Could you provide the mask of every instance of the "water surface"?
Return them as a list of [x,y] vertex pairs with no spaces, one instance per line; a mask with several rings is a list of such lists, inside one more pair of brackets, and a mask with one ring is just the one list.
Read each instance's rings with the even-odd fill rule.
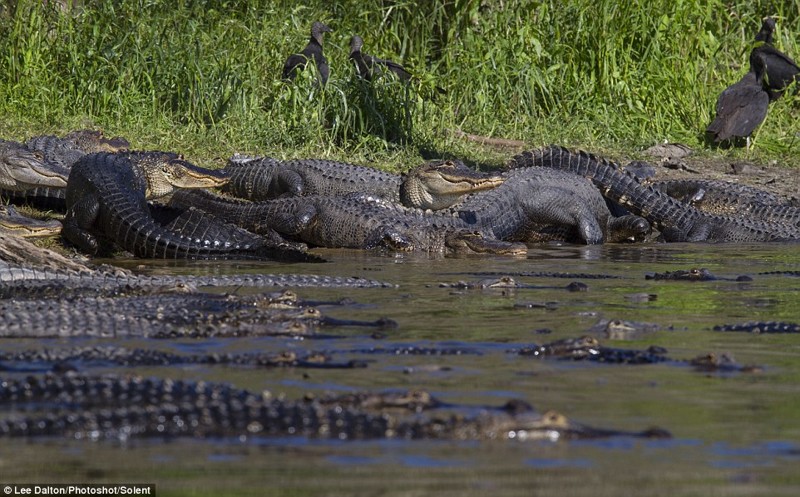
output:
[[[344,370],[262,369],[210,366],[106,369],[119,372],[231,382],[234,386],[296,398],[307,392],[424,389],[445,401],[498,405],[511,398],[522,398],[543,412],[552,409],[586,425],[634,431],[656,426],[671,431],[672,440],[646,440],[621,437],[589,441],[530,441],[458,442],[392,441],[346,442],[296,438],[232,440],[136,440],[125,443],[52,440],[40,441],[4,441],[0,450],[0,481],[157,482],[160,494],[321,495],[549,495],[798,495],[800,480],[800,335],[712,331],[714,326],[759,320],[800,323],[800,277],[783,274],[758,274],[771,271],[800,271],[800,255],[795,244],[741,245],[663,244],[659,245],[547,246],[531,247],[527,258],[436,258],[405,254],[379,255],[353,251],[319,250],[330,264],[304,264],[209,262],[155,263],[129,260],[125,265],[153,272],[208,273],[245,272],[300,272],[373,278],[397,284],[395,288],[355,289],[296,289],[301,298],[322,300],[353,299],[351,304],[320,307],[328,316],[346,319],[392,318],[400,326],[376,334],[370,329],[348,327],[329,330],[341,338],[303,340],[271,337],[146,342],[115,340],[114,344],[155,347],[182,352],[316,350],[369,361],[366,369]],[[522,347],[587,334],[616,347],[643,349],[655,344],[666,349],[673,361],[651,365],[619,365],[539,359],[509,353]],[[741,364],[759,366],[760,373],[699,372],[686,361],[706,353],[727,354]],[[614,342],[593,328],[603,318],[653,323],[659,329]],[[460,347],[476,353],[433,356],[360,354],[353,350],[402,345],[425,347]],[[722,279],[699,282],[651,280],[646,274],[704,267]],[[523,289],[459,288],[453,283],[511,276]],[[67,345],[64,341],[6,341],[4,348]],[[585,283],[586,291],[568,291],[571,282]],[[75,339],[71,344],[110,343]],[[751,276],[751,281],[735,281],[741,275]]]

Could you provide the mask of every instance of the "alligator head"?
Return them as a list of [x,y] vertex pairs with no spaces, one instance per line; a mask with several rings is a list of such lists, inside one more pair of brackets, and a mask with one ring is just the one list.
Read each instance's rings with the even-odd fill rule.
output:
[[447,160],[430,162],[413,169],[404,175],[400,190],[401,201],[407,206],[435,210],[447,208],[458,202],[463,195],[496,187],[503,183],[504,179],[501,175],[490,175],[471,170],[460,161]]
[[100,152],[123,152],[129,150],[130,144],[127,139],[117,136],[109,138],[105,137],[102,131],[92,130],[77,130],[66,135],[65,139],[72,141],[81,150],[87,153]]
[[30,218],[19,214],[13,206],[9,205],[0,205],[0,230],[18,235],[24,237],[42,237],[56,235],[60,233],[62,227],[60,222],[55,220],[45,221]]
[[140,162],[147,183],[146,198],[151,199],[160,197],[171,193],[177,188],[209,188],[221,186],[227,183],[229,179],[228,173],[223,170],[213,170],[200,167],[188,162],[178,155],[165,153],[156,155],[148,160]]
[[41,187],[66,188],[67,174],[45,162],[43,155],[39,152],[30,150],[23,144],[10,141],[0,140],[0,187],[18,191]]

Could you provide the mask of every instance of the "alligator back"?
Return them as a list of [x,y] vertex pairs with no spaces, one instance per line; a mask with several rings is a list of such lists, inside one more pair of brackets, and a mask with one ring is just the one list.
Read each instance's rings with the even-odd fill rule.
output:
[[266,157],[257,159],[241,160],[230,160],[224,169],[230,174],[230,181],[221,191],[232,195],[254,201],[269,200],[283,195],[300,196],[318,195],[323,196],[346,195],[352,193],[366,193],[395,201],[399,201],[400,176],[380,171],[374,168],[339,162],[317,159],[301,159],[282,161]]
[[462,230],[467,227],[461,220],[450,215],[433,213],[403,207],[393,203],[357,195],[338,197],[313,196],[305,197],[287,197],[260,202],[250,202],[215,196],[209,192],[184,190],[174,193],[170,204],[182,207],[194,206],[213,213],[226,221],[258,233],[271,229],[305,243],[330,248],[350,248],[367,249],[384,247],[396,250],[414,250],[436,252],[445,252],[445,241],[449,233],[455,230]]
[[492,190],[468,197],[458,209],[460,217],[477,225],[484,226],[491,229],[495,237],[500,239],[533,242],[553,240],[594,244],[603,242],[606,237],[606,231],[611,215],[600,192],[587,180],[572,173],[539,167],[525,167],[509,171],[503,184]]
[[732,182],[717,180],[689,179],[674,179],[651,182],[651,186],[706,213],[754,218],[777,223],[785,223],[788,227],[800,225],[800,209],[789,204],[785,199],[764,190]]
[[591,179],[606,197],[618,203],[632,212],[645,218],[660,230],[667,241],[698,241],[739,242],[772,241],[800,238],[800,230],[791,229],[780,223],[772,223],[749,219],[708,214],[681,202],[658,190],[642,184],[636,177],[620,169],[616,164],[584,152],[573,152],[557,145],[537,150],[524,152],[511,159],[510,167],[539,166],[568,171]]

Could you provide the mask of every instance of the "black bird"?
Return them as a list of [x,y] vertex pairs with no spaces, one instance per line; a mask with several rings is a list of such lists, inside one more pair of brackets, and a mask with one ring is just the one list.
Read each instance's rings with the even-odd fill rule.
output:
[[392,61],[383,59],[365,54],[361,50],[363,46],[363,41],[360,36],[354,35],[350,41],[350,58],[353,62],[359,75],[366,80],[372,80],[372,78],[378,76],[387,70],[395,74],[401,81],[407,81],[412,78],[412,74],[401,65]]
[[327,82],[329,75],[329,67],[328,62],[323,53],[323,36],[325,32],[332,32],[331,28],[321,22],[315,21],[312,26],[310,39],[307,45],[300,53],[296,53],[289,56],[283,68],[283,79],[291,81],[295,78],[298,72],[306,67],[308,61],[313,61],[316,66],[318,73],[318,81],[324,86]]
[[716,105],[716,117],[705,131],[714,142],[719,143],[734,138],[745,138],[749,148],[749,138],[752,133],[766,118],[770,98],[768,93],[762,87],[755,71],[751,70],[743,76],[741,80],[725,89],[718,98]]
[[792,59],[772,45],[774,28],[776,24],[774,19],[768,17],[763,20],[761,29],[756,37],[756,45],[750,53],[750,70],[756,73],[757,78],[768,93],[771,101],[781,97],[786,88],[794,81],[800,79],[800,68]]

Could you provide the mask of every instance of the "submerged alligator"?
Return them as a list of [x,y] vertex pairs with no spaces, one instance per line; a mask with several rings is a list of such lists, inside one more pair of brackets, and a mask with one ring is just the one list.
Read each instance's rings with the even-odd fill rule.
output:
[[651,438],[670,438],[669,432],[659,428],[631,431],[596,428],[580,424],[555,411],[539,412],[522,400],[513,399],[501,406],[476,406],[448,404],[423,391],[394,393],[366,392],[338,396],[324,395],[292,400],[235,388],[226,384],[150,378],[69,374],[58,376],[50,374],[18,380],[4,377],[0,382],[0,410],[13,409],[25,413],[0,416],[0,437],[32,437],[53,436],[77,439],[106,439],[194,437],[198,438],[217,437],[256,438],[272,436],[299,436],[343,440],[394,439],[490,440],[589,439],[625,436]]
[[173,225],[162,225],[157,222],[147,201],[170,194],[177,188],[199,188],[220,186],[228,180],[223,172],[200,168],[184,160],[178,154],[159,152],[97,153],[85,156],[73,166],[66,192],[67,212],[62,233],[65,239],[92,255],[108,254],[117,246],[140,257],[163,258],[275,257],[274,248],[282,254],[292,250],[286,245],[275,245],[264,238],[256,237],[220,223],[210,216],[177,213],[172,219]]
[[150,349],[104,346],[85,346],[63,349],[36,349],[13,352],[0,352],[0,368],[6,371],[27,372],[39,371],[44,372],[55,370],[59,371],[74,370],[87,365],[98,364],[104,366],[111,364],[129,367],[142,366],[170,366],[192,364],[242,366],[268,368],[284,367],[318,369],[350,369],[367,367],[367,362],[358,360],[336,361],[329,354],[317,352],[298,352],[291,350],[278,353],[232,353],[180,354]]
[[778,241],[793,240],[800,238],[800,228],[756,218],[710,214],[683,203],[661,191],[641,183],[638,178],[626,172],[614,163],[584,152],[573,152],[559,146],[551,146],[541,149],[522,153],[511,160],[510,167],[540,166],[571,172],[591,179],[606,197],[626,208],[631,212],[645,218],[659,230],[666,241],[676,242],[683,241],[734,242]]
[[48,298],[27,300],[19,298],[0,300],[0,313],[4,318],[0,325],[0,338],[36,338],[85,336],[98,337],[127,337],[131,336],[151,338],[267,335],[313,335],[320,326],[367,326],[382,328],[397,326],[394,322],[384,318],[374,321],[348,321],[328,318],[315,308],[291,303],[280,294],[260,294],[249,296],[225,295],[183,291],[176,293],[169,291],[137,296],[100,297],[88,296],[59,299]]

